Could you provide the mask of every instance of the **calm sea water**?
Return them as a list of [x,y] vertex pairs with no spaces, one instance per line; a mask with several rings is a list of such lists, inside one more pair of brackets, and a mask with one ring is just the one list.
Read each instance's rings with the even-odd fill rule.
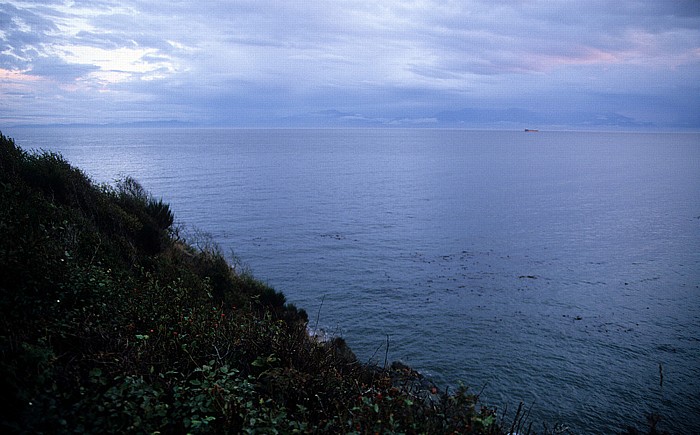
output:
[[210,233],[226,252],[234,252],[263,280],[287,294],[288,300],[309,311],[312,326],[346,338],[360,359],[383,364],[387,350],[389,360],[403,360],[447,387],[461,382],[482,393],[485,402],[514,410],[521,400],[529,407],[537,429],[542,421],[563,423],[576,433],[611,433],[645,421],[645,414],[654,411],[663,415],[662,427],[677,433],[696,433],[700,424],[700,134],[557,133],[487,132],[443,130],[34,129],[5,130],[24,147],[58,151],[101,183],[129,174],[170,203],[180,221]]

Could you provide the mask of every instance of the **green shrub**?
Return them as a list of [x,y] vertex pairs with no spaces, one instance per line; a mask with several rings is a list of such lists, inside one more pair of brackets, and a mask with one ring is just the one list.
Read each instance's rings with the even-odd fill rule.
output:
[[146,210],[148,214],[153,220],[157,228],[161,230],[167,230],[171,228],[174,222],[174,216],[170,208],[169,204],[163,202],[162,199],[155,200],[154,198],[150,198],[147,203]]

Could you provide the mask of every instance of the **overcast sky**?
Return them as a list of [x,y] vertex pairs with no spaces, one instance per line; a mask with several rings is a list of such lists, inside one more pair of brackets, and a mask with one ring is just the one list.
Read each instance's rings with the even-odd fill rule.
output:
[[107,123],[173,120],[208,125],[255,126],[287,126],[383,125],[488,128],[700,129],[700,0],[530,1],[526,0],[402,1],[324,0],[246,1],[218,0],[3,0],[0,4],[0,124]]

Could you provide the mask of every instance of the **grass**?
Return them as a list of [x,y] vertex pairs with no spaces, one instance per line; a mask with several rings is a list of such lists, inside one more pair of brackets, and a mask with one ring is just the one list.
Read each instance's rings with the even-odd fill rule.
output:
[[0,133],[0,377],[0,430],[5,433],[449,433],[501,434],[511,431],[530,432],[519,409],[514,419],[507,422],[491,407],[479,405],[478,396],[463,388],[450,393],[440,390],[409,367],[396,363],[380,368],[359,363],[341,338],[320,342],[307,335],[307,313],[286,302],[284,295],[230,264],[215,244],[199,237],[189,241],[180,235],[168,204],[149,195],[135,179],[127,178],[113,186],[96,184],[58,155],[50,152],[28,153]]

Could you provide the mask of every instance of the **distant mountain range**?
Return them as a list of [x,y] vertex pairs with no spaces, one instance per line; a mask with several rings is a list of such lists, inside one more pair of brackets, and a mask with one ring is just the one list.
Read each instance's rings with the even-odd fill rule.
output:
[[651,123],[641,122],[629,117],[616,113],[570,112],[550,115],[519,108],[493,109],[464,108],[450,111],[442,111],[426,116],[384,117],[373,117],[358,113],[335,110],[327,110],[280,118],[280,124],[284,126],[307,126],[404,127],[463,128],[516,129],[534,127],[565,128],[588,128],[601,127],[635,129],[656,127]]
[[39,124],[29,124],[27,123],[14,125],[17,127],[48,128],[62,127],[63,128],[98,128],[102,127],[107,128],[156,128],[167,127],[172,128],[181,127],[185,128],[190,127],[196,127],[200,124],[189,122],[174,120],[164,120],[160,121],[146,121],[124,122],[100,123],[61,123]]
[[551,129],[620,129],[633,130],[658,128],[653,123],[641,122],[618,113],[570,112],[547,114],[519,108],[493,109],[463,108],[456,110],[442,111],[424,116],[413,114],[402,116],[387,117],[373,116],[355,112],[350,112],[333,109],[311,112],[274,119],[258,120],[251,123],[240,123],[235,120],[210,123],[200,123],[176,120],[123,122],[103,123],[22,124],[14,127],[50,127],[161,128],[228,127],[288,128],[359,127],[392,127],[437,128],[500,129],[546,128]]

